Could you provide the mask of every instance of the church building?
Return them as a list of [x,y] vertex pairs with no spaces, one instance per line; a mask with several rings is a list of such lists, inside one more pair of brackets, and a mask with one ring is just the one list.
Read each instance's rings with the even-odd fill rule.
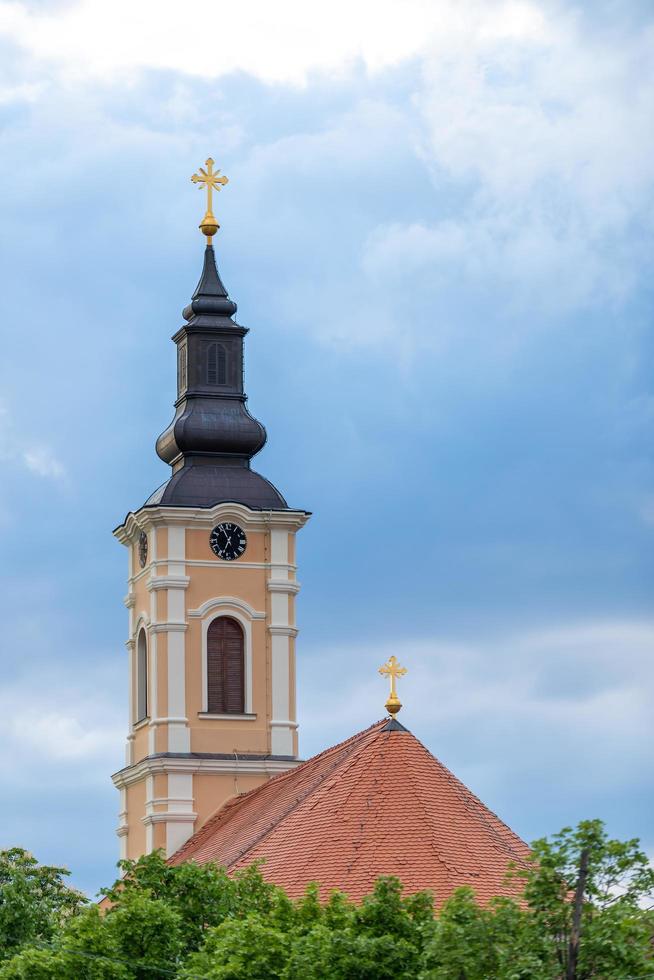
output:
[[528,847],[449,772],[395,717],[400,706],[394,682],[403,671],[394,657],[381,669],[391,677],[388,717],[304,763],[299,759],[295,667],[297,574],[295,537],[311,516],[308,511],[289,506],[279,490],[250,466],[267,439],[265,429],[247,410],[243,366],[244,340],[248,331],[234,320],[236,311],[217,270],[212,240],[219,227],[212,210],[212,193],[227,182],[209,159],[192,180],[207,192],[207,210],[199,228],[207,238],[201,277],[173,340],[177,351],[177,387],[174,418],[155,443],[158,455],[171,466],[170,478],[113,532],[128,554],[128,657],[129,721],[125,766],[112,777],[120,793],[119,837],[122,857],[135,858],[160,847],[175,864],[184,860],[215,861],[232,871],[263,858],[263,873],[296,896],[314,879],[326,890],[338,886],[356,899],[368,892],[379,874],[398,874],[409,891],[430,887],[441,902],[457,885],[472,884],[481,900],[509,892],[503,878],[509,861],[524,862]]

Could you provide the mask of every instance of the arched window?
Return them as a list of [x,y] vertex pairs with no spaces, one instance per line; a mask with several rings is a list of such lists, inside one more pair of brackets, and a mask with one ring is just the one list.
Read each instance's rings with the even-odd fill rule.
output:
[[210,623],[207,635],[207,711],[213,714],[244,714],[244,636],[240,624],[232,617],[219,617]]
[[207,383],[211,385],[224,385],[227,383],[226,358],[226,350],[223,344],[217,343],[213,343],[209,345],[207,353]]
[[136,723],[147,717],[148,711],[148,700],[147,696],[148,678],[147,641],[145,630],[142,628],[139,633],[137,644],[137,675],[136,682],[137,686],[136,707]]

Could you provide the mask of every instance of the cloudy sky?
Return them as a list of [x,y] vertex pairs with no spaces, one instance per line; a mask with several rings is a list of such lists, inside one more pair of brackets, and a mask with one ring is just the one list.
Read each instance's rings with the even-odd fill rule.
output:
[[108,777],[121,765],[126,721],[126,557],[110,531],[167,477],[153,444],[173,413],[175,358],[170,340],[200,273],[202,199],[188,178],[210,153],[231,181],[217,201],[219,269],[247,327],[247,388],[252,412],[267,425],[270,440],[256,463],[293,504],[315,512],[301,536],[299,670],[302,753],[308,755],[379,718],[386,690],[375,669],[392,652],[408,666],[402,720],[522,836],[529,840],[584,817],[602,816],[615,835],[642,836],[652,853],[653,534],[654,530],[652,332],[654,17],[649,3],[570,3],[541,0],[336,0],[321,6],[290,0],[197,6],[150,0],[0,0],[0,147],[3,352],[0,361],[0,502],[2,661],[0,755],[1,840],[72,868],[75,883],[93,892],[114,874],[117,795]]

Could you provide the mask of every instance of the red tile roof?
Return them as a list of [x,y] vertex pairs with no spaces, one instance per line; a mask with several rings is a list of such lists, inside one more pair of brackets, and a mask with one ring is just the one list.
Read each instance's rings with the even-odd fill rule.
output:
[[233,872],[263,858],[262,874],[297,898],[310,881],[319,881],[323,898],[336,887],[357,901],[370,891],[378,875],[398,875],[408,894],[429,887],[440,905],[457,886],[471,885],[482,903],[496,895],[515,894],[515,887],[509,887],[503,880],[509,861],[523,862],[528,853],[527,845],[504,824],[408,731],[396,723],[380,722],[247,793],[227,801],[170,860],[174,865],[190,859],[202,864],[212,860]]

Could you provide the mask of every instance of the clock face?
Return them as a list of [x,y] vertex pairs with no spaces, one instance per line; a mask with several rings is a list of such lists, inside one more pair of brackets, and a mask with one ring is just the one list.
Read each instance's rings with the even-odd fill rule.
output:
[[145,567],[147,561],[148,549],[148,540],[146,532],[141,532],[138,541],[138,547],[139,563],[141,568]]
[[229,522],[225,522],[216,526],[212,531],[210,537],[210,545],[213,552],[221,559],[227,561],[232,561],[242,556],[246,549],[247,543],[245,532],[236,524]]

